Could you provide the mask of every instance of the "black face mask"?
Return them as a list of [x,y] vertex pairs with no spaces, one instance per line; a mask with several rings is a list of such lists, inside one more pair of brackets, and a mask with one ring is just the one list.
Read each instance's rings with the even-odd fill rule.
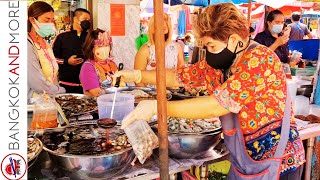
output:
[[242,48],[243,47],[243,43],[240,41],[239,41],[236,47],[234,52],[232,52],[227,48],[228,46],[218,53],[212,53],[207,50],[209,49],[206,49],[206,60],[207,64],[211,66],[212,68],[217,69],[226,70],[230,68],[233,63],[235,59],[237,54],[243,51],[244,49],[240,51],[237,52],[237,50],[238,46]]
[[90,29],[91,23],[91,22],[87,20],[82,20],[84,21],[81,21],[80,25],[83,31],[84,32],[85,32]]

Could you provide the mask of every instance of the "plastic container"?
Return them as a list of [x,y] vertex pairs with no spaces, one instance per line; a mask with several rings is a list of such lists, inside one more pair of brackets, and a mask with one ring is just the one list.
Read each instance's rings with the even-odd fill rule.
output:
[[297,85],[295,81],[291,80],[287,80],[288,84],[289,92],[290,97],[291,95],[291,101],[293,105],[295,104],[295,100],[297,92]]
[[[124,117],[134,110],[134,102],[135,100],[133,95],[127,94],[123,94],[118,92],[117,95],[115,104],[114,109],[113,116],[112,118],[121,123]],[[106,95],[102,95],[97,98],[98,108],[99,119],[106,118],[110,118],[114,94],[104,94]]]
[[52,128],[56,128],[58,125],[57,119],[58,117],[58,113],[56,103],[54,99],[49,97],[45,95],[41,95],[36,99],[34,107],[32,120],[31,127],[32,130],[41,129]]
[[282,66],[283,68],[287,79],[292,79],[291,70],[290,69],[290,65],[288,64],[282,64]]
[[312,104],[308,107],[310,107],[309,114],[313,114],[317,116],[320,116],[320,106],[318,105]]
[[299,95],[300,96],[297,96],[295,100],[294,113],[296,115],[301,115],[305,116],[309,115],[310,108],[309,110],[310,105],[310,101],[308,97],[303,96]]
[[298,58],[301,58],[302,57],[302,53],[298,51],[294,50],[292,53],[292,57],[293,58],[290,60],[294,62],[298,60]]

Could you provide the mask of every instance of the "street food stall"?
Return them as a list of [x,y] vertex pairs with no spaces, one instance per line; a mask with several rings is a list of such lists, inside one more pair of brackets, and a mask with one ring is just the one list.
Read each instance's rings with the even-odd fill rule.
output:
[[[156,45],[157,71],[157,88],[141,87],[120,87],[106,89],[107,94],[96,98],[80,94],[61,94],[53,96],[44,95],[34,99],[28,106],[28,169],[30,178],[47,178],[56,179],[68,177],[75,179],[154,179],[159,178],[168,179],[178,172],[189,170],[193,166],[200,166],[200,179],[208,179],[208,166],[213,163],[224,160],[228,160],[228,151],[223,143],[221,124],[219,118],[189,120],[191,119],[167,117],[166,101],[188,99],[209,94],[202,89],[196,89],[189,91],[183,88],[171,89],[165,88],[166,80],[164,56],[163,21],[163,2],[154,0],[155,24],[157,25],[155,39]],[[145,128],[146,132],[126,132],[120,128],[121,120],[126,115],[142,100],[157,99],[157,116],[152,119]],[[320,107],[312,104],[307,114],[303,114],[304,118],[300,116],[301,120],[298,125],[301,138],[308,141],[306,150],[307,158],[305,179],[311,179],[311,169],[312,149],[315,138],[320,135],[320,124],[316,117],[320,116]],[[293,76],[292,80],[296,87],[295,92],[299,92],[304,86],[312,84],[310,78],[304,78],[300,76]],[[49,113],[54,117],[55,122],[48,123],[47,117],[44,123],[38,116],[47,116]],[[308,118],[308,114],[315,114],[315,120]],[[141,139],[146,139],[146,144],[136,143]],[[297,109],[304,104],[299,102],[295,104]],[[297,99],[302,99],[305,103],[305,98],[295,97]]]

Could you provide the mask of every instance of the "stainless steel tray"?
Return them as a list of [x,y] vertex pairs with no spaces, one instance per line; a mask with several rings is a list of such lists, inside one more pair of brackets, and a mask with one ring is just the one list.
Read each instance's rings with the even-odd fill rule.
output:
[[29,163],[34,160],[34,159],[38,157],[38,156],[41,152],[43,148],[43,144],[42,141],[41,141],[37,138],[35,137],[31,137],[33,138],[37,141],[39,142],[40,147],[38,151],[37,153],[36,151],[36,154],[28,160],[28,164]]
[[[97,99],[94,97],[88,96],[83,94],[69,93],[65,93],[63,94],[58,94],[54,96],[57,97],[67,96],[71,95],[77,97],[79,99],[84,99],[89,98],[87,99],[91,98],[90,99],[92,98]],[[97,107],[92,110],[86,111],[75,113],[71,113],[70,116],[77,116],[90,113],[94,112],[98,110],[98,106],[95,106]]]
[[39,151],[38,149],[38,153],[37,151],[36,153],[32,158],[28,159],[28,169],[32,167],[37,160],[39,155],[42,151],[43,149],[43,145],[42,140],[41,142],[38,138],[34,137],[31,137],[33,138],[39,142],[40,146]]
[[[156,99],[156,90],[155,88],[145,87],[127,86],[129,87],[122,87],[118,88],[117,92],[127,91],[140,90],[141,90],[151,95]],[[107,88],[106,90],[107,94],[111,94],[115,92],[115,87],[110,87],[112,88]],[[172,98],[171,92],[167,91],[167,100],[171,100]],[[134,105],[136,105],[140,102],[138,101],[134,103],[136,104]]]
[[68,171],[73,172],[77,174],[85,179],[108,179],[122,171],[130,165],[135,156],[132,147],[123,150],[116,153],[104,155],[67,155],[69,154],[60,155],[49,149],[44,146],[44,150],[48,152],[53,160],[58,163],[60,167]]
[[[145,92],[155,92],[156,90],[155,88],[143,87],[129,86],[127,87],[119,87],[117,91],[117,92],[126,91],[141,90]],[[114,93],[116,88],[114,87],[109,88],[105,89],[107,94],[111,94]]]

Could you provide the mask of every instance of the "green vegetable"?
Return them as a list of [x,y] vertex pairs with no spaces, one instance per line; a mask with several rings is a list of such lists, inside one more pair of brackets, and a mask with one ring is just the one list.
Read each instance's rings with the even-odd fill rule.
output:
[[208,175],[208,180],[226,180],[227,179],[227,175],[213,171],[214,172],[210,172]]

